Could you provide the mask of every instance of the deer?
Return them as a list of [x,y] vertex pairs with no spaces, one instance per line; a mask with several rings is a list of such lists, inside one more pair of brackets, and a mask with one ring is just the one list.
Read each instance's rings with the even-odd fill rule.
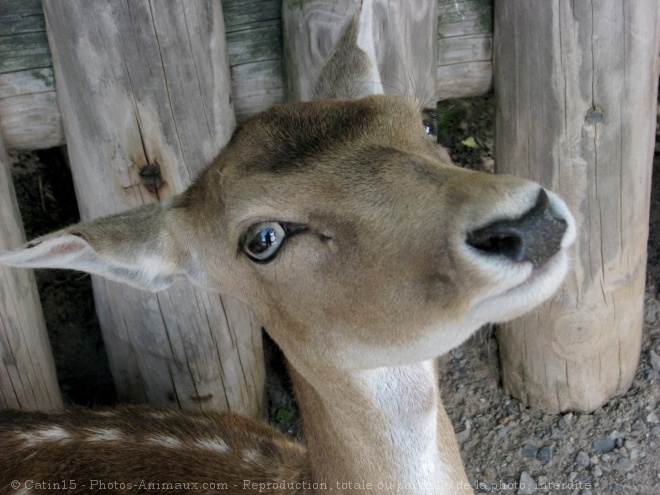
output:
[[[184,193],[156,204],[82,223],[39,238],[0,256],[0,264],[18,267],[70,268],[95,274],[155,292],[182,278],[208,290],[229,294],[250,304],[285,355],[306,438],[303,444],[255,420],[230,413],[158,410],[141,405],[104,409],[73,408],[48,412],[0,411],[0,493],[125,492],[179,493],[194,492],[309,494],[334,490],[344,493],[472,494],[449,417],[442,406],[436,358],[461,344],[484,324],[514,319],[551,297],[566,276],[576,224],[564,200],[533,182],[516,177],[465,170],[453,164],[448,152],[434,141],[423,106],[411,96],[380,94],[372,47],[364,45],[356,29],[349,28],[339,49],[319,76],[317,100],[276,105],[239,125],[225,148]],[[349,59],[351,69],[342,69],[340,61]]]

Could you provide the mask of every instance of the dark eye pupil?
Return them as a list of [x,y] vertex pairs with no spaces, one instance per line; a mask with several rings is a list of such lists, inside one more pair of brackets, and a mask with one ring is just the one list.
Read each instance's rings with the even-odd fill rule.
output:
[[277,232],[272,228],[265,228],[259,232],[248,246],[250,251],[255,254],[259,254],[265,252],[271,245],[277,241]]
[[435,134],[435,126],[433,122],[429,119],[425,119],[423,123],[424,127],[425,127],[426,133],[430,135]]

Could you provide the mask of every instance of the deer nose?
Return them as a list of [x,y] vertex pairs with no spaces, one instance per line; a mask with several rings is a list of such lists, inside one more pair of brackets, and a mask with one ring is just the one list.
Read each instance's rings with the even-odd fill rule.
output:
[[477,229],[468,234],[466,242],[481,253],[491,256],[501,256],[518,263],[523,262],[531,262],[534,267],[540,267],[559,251],[567,228],[567,221],[552,210],[547,193],[541,188],[535,205],[518,219],[512,220],[498,220]]

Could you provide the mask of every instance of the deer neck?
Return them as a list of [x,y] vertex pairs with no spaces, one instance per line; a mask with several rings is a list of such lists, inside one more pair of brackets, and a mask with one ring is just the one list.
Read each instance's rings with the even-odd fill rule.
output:
[[301,408],[313,481],[344,493],[363,493],[367,490],[376,493],[436,494],[441,493],[472,493],[462,465],[453,429],[440,401],[437,369],[433,360],[417,364],[363,371],[323,373],[305,378],[293,368],[291,373],[295,392]]

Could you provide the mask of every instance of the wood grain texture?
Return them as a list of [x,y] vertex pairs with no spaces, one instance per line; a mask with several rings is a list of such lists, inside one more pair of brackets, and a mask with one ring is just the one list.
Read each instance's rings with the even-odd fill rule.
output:
[[567,1],[529,2],[517,1],[495,2],[495,20],[496,170],[535,179],[564,197],[578,220],[579,232],[574,263],[563,289],[549,302],[531,314],[504,326],[499,335],[505,389],[526,404],[552,412],[569,410],[592,411],[612,397],[626,392],[633,378],[640,353],[652,158],[655,135],[658,71],[657,1]]
[[[7,149],[40,149],[64,144],[64,135],[53,82],[51,54],[48,46],[40,0],[4,0],[0,6],[0,52],[4,54],[0,66],[0,128],[4,134]],[[267,108],[285,101],[285,87],[283,63],[282,0],[224,0],[223,5],[229,62],[231,68],[233,103],[237,120],[241,121]],[[492,0],[439,0],[438,21],[437,95],[441,98],[468,97],[487,93],[492,88]],[[395,78],[394,88],[410,90],[409,86],[411,78],[403,73]],[[341,29],[342,24],[328,28],[332,30]],[[403,13],[389,10],[396,17]],[[410,4],[407,8],[414,10],[416,5]],[[340,11],[340,17],[349,14]]]
[[[32,271],[0,267],[0,409],[11,408],[45,410],[62,407],[62,402],[34,275]],[[22,223],[10,174],[10,166],[0,135],[0,252],[20,246],[25,240]]]
[[52,60],[48,44],[41,0],[3,0],[0,4],[0,133],[3,135],[6,149],[41,149],[60,145],[64,143],[64,136],[55,89],[52,67]]
[[438,0],[438,34],[437,93],[440,98],[461,98],[486,94],[492,90],[492,74],[493,0]]
[[353,19],[358,8],[371,9],[374,19],[373,41],[375,45],[380,77],[386,93],[416,95],[422,102],[429,103],[435,102],[436,74],[434,62],[437,58],[437,2],[425,0],[402,2],[390,0],[346,0],[341,2],[326,0],[283,0],[283,21],[288,95],[292,99],[305,101],[315,97],[315,86],[322,68],[336,49],[339,39]]
[[236,116],[239,122],[274,105],[285,101],[282,56],[281,0],[223,0],[223,7],[228,51],[231,70],[233,96]]
[[[184,190],[228,140],[235,125],[221,6],[220,1],[146,0],[113,3],[102,0],[43,1],[58,90],[76,190],[82,218],[87,220],[167,198]],[[226,410],[261,416],[264,411],[264,373],[260,325],[243,303],[195,289],[183,282],[155,295],[94,277],[93,284],[98,313],[119,398],[127,402],[146,402],[158,406]],[[157,162],[165,185],[151,194],[142,184],[139,175],[141,167]]]

